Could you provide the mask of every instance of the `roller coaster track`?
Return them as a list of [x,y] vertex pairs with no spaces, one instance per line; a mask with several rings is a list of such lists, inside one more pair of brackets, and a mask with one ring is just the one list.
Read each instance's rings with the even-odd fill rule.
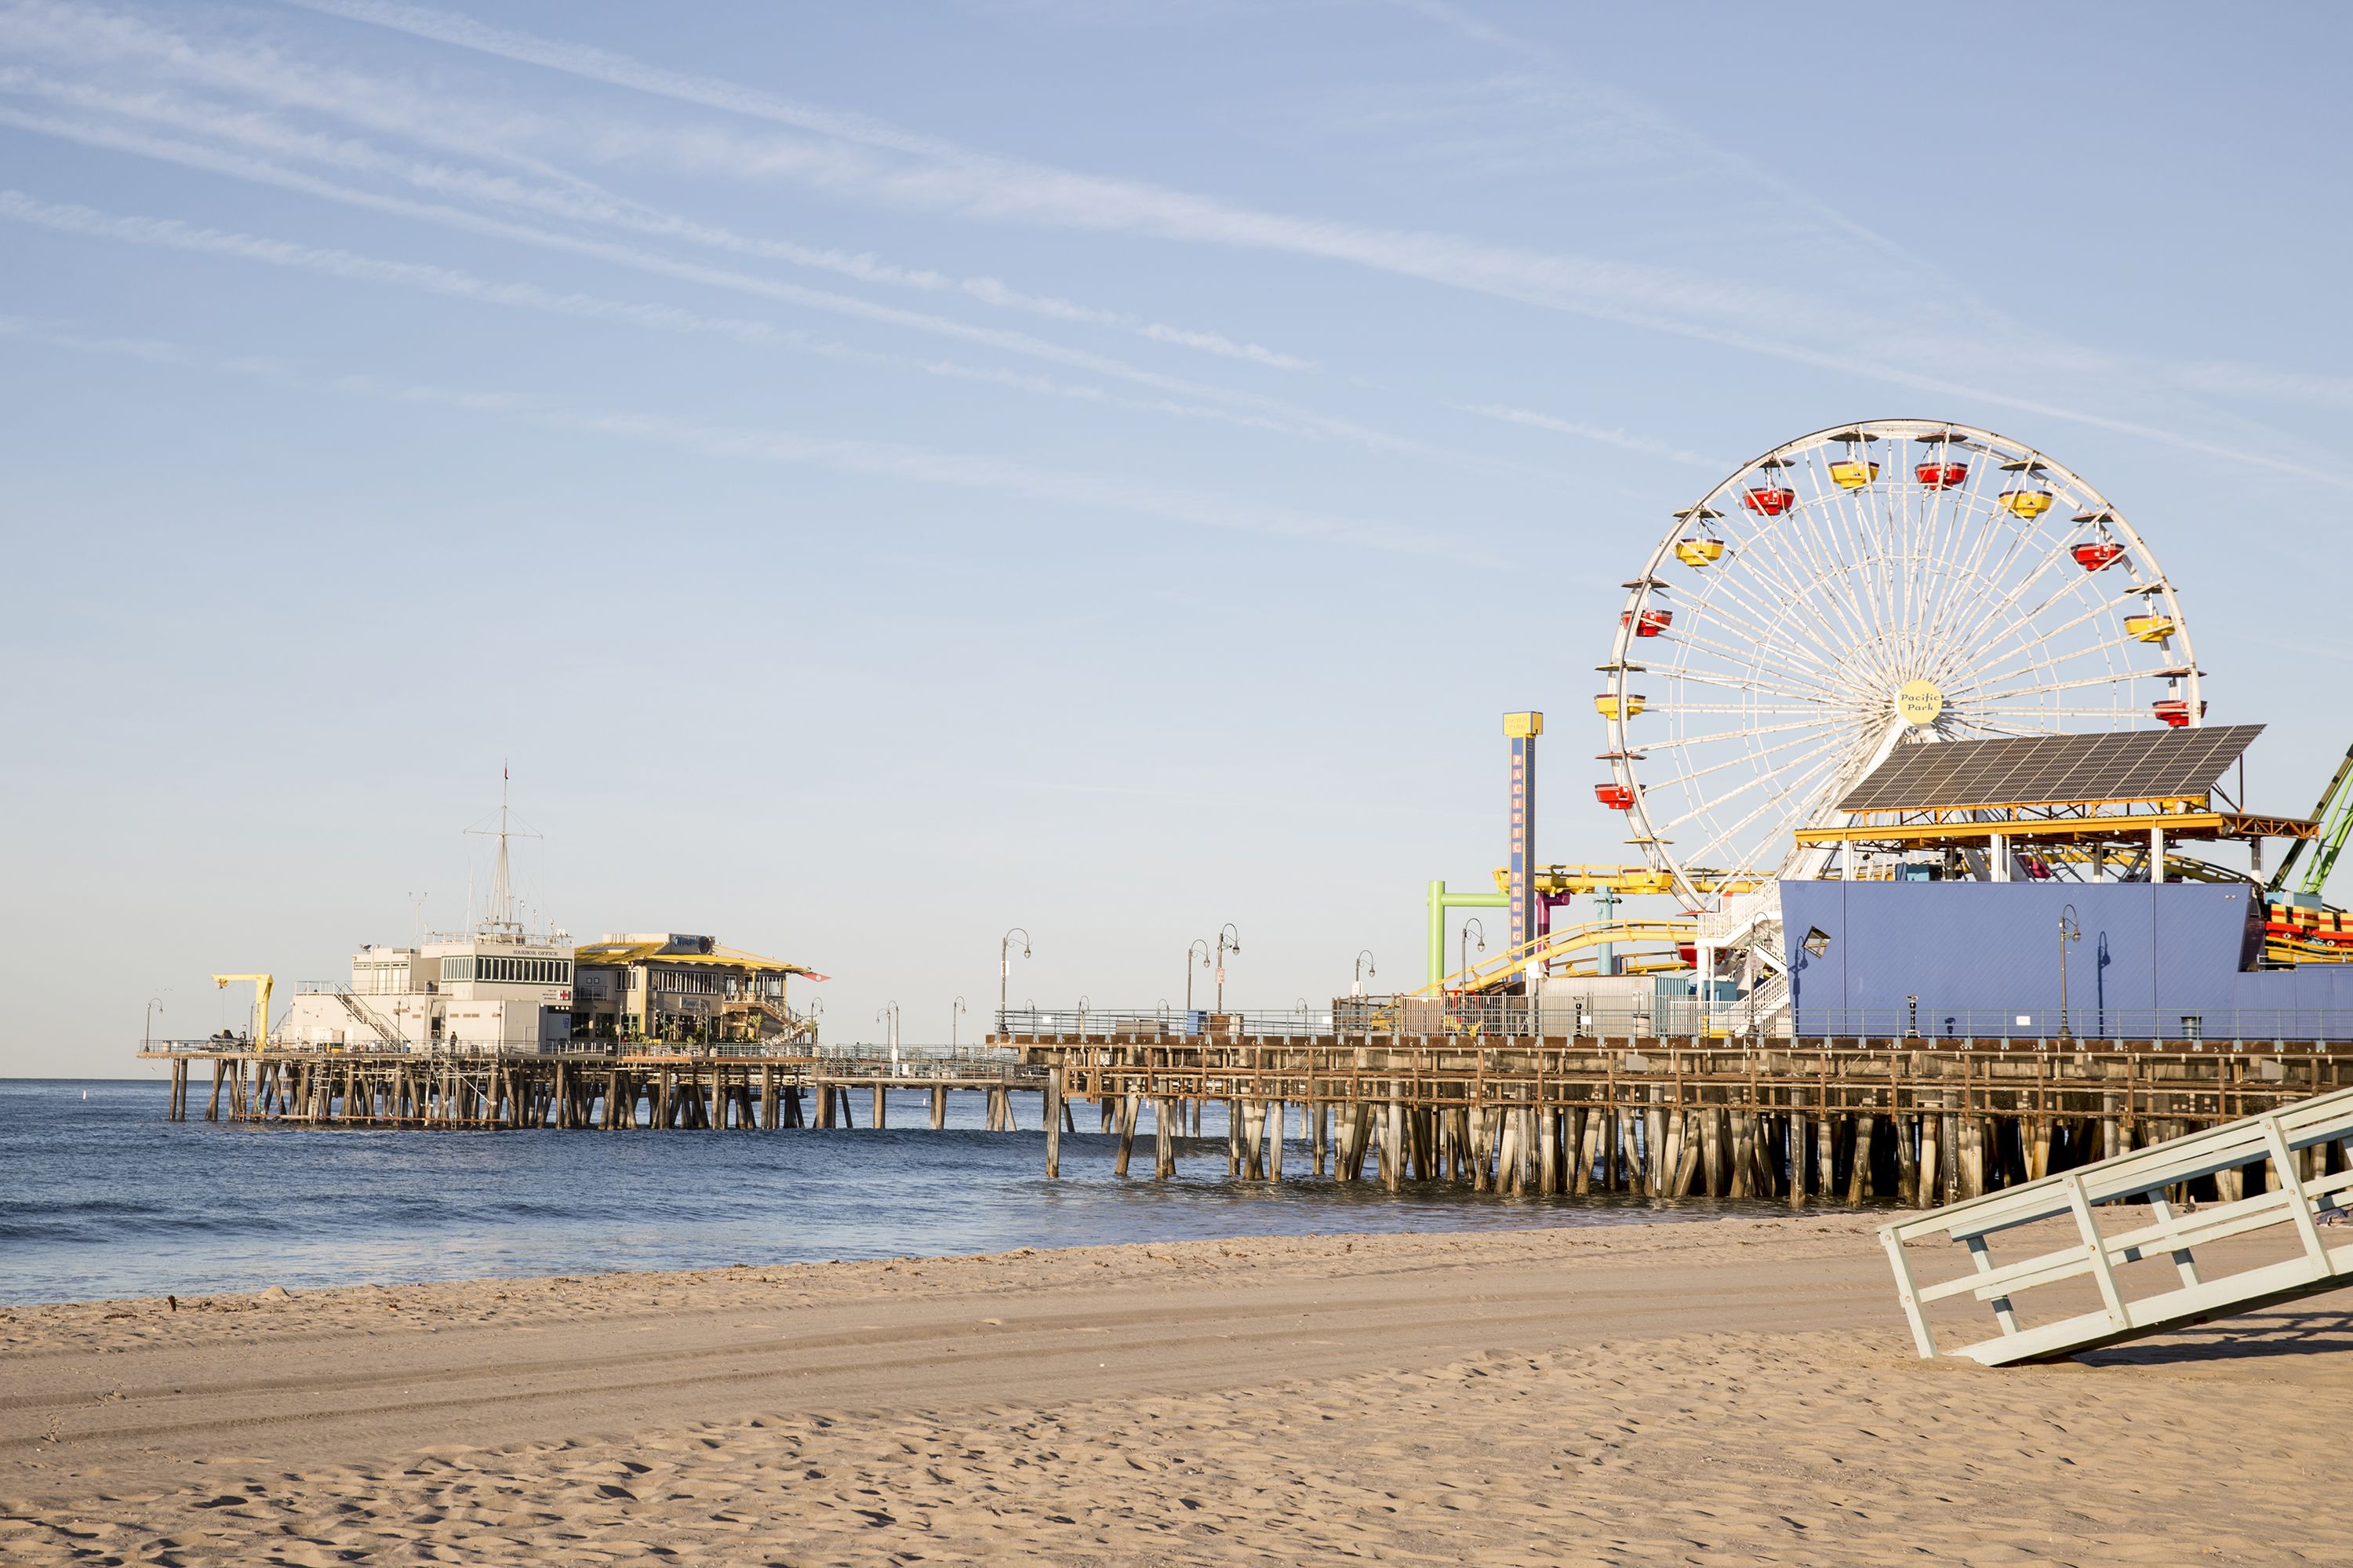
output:
[[1685,944],[1696,940],[1696,922],[1689,918],[1599,921],[1558,928],[1545,936],[1523,943],[1447,977],[1416,994],[1429,996],[1456,991],[1482,992],[1520,979],[1532,969],[1542,974],[1554,961],[1602,946],[1653,942]]

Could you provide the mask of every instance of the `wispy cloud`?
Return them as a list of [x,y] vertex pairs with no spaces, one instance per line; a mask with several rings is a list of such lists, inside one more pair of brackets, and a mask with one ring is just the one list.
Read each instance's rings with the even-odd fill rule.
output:
[[529,394],[411,383],[364,374],[321,375],[280,357],[256,355],[208,360],[172,344],[89,334],[25,317],[0,316],[0,336],[79,352],[136,357],[233,373],[299,391],[326,391],[385,402],[444,408],[565,431],[634,440],[712,457],[812,467],[882,481],[990,493],[1073,508],[1078,514],[1108,513],[1186,526],[1250,533],[1340,547],[1440,557],[1491,567],[1494,561],[1450,539],[1411,527],[1253,501],[1247,497],[1152,484],[1114,475],[1050,468],[983,454],[961,453],[902,443],[695,421],[657,412],[584,410]]
[[688,334],[712,334],[755,345],[797,348],[821,355],[1103,406],[1229,423],[1295,436],[1317,436],[1314,429],[1280,418],[1166,397],[1145,399],[1120,397],[1100,387],[960,364],[860,350],[759,319],[709,315],[667,304],[617,300],[576,291],[557,291],[529,283],[493,281],[439,264],[385,260],[332,247],[320,247],[159,218],[106,214],[81,205],[44,203],[18,190],[0,189],[0,220],[90,238],[247,260],[350,281],[414,290],[480,303]]
[[[831,183],[860,183],[877,195],[911,205],[1082,228],[1120,230],[1345,261],[1542,304],[1634,319],[1662,310],[1745,322],[1802,315],[1810,327],[1834,325],[1836,316],[1799,297],[1671,270],[1536,252],[1453,237],[1255,210],[1144,182],[1084,174],[982,152],[867,116],[810,105],[734,82],[654,67],[617,52],[491,26],[459,14],[385,0],[290,0],[307,8],[610,85],[789,127],[900,157],[873,164],[829,159],[805,143],[770,144],[768,171]],[[738,143],[730,149],[744,167],[760,156],[761,149]],[[729,148],[718,132],[702,127],[691,132],[712,148]]]
[[[2152,419],[2104,411],[2146,404],[2152,387],[2192,387],[2168,367],[2107,355],[2011,324],[1939,273],[1938,309],[1918,303],[1902,319],[1875,320],[1850,301],[1675,268],[1498,244],[1453,235],[1254,209],[1136,180],[1091,175],[977,151],[944,137],[807,103],[724,79],[664,69],[612,50],[492,26],[461,14],[391,0],[291,0],[309,8],[575,77],[786,127],[802,136],[758,143],[694,127],[695,158],[746,177],[791,177],[901,207],[983,219],[1123,233],[1333,261],[1662,333],[1892,385],[1944,389],[1980,401],[2221,453],[2306,478],[2326,475],[2323,463],[2252,454],[2242,440],[2189,435]],[[1784,197],[1860,245],[1928,274],[1935,270],[1863,226],[1785,185]],[[1521,42],[1454,6],[1408,5],[1483,42],[1519,48]],[[2077,383],[2023,397],[2012,388],[2042,370],[2068,372]],[[867,149],[872,161],[831,155],[828,146]],[[672,133],[650,131],[647,152]]]
[[[526,149],[534,143],[628,157],[650,132],[628,132],[603,116],[588,126],[535,112],[488,112],[464,100],[293,58],[278,49],[249,43],[195,40],[134,17],[34,0],[0,11],[0,47],[81,65],[126,63],[166,77],[339,119],[438,150],[535,174],[545,183],[384,153],[360,138],[301,132],[252,110],[232,110],[148,86],[129,90],[50,77],[21,68],[0,68],[0,90],[133,119],[289,159],[396,179],[432,195],[477,201],[828,272],[866,283],[960,296],[999,309],[1114,330],[1191,350],[1286,371],[1312,370],[1312,360],[1219,333],[1174,325],[1128,312],[1026,291],[997,280],[894,263],[866,253],[744,234],[626,198]],[[795,159],[811,177],[854,177],[839,153],[810,146]],[[693,148],[707,134],[684,127],[669,133],[681,150]],[[851,153],[848,164],[863,166],[864,155]]]
[[667,305],[617,301],[580,292],[559,292],[526,283],[498,282],[440,265],[375,259],[336,248],[318,247],[186,224],[178,220],[108,215],[84,206],[44,203],[15,189],[0,189],[0,219],[66,233],[253,261],[343,280],[419,290],[451,297],[592,319],[622,321],[675,331],[712,334],[756,344],[805,341],[806,334],[765,322],[735,317],[713,317]]
[[963,341],[1153,388],[1174,397],[1223,406],[1268,418],[1265,425],[1410,455],[1465,471],[1526,475],[1534,471],[1526,464],[1461,451],[1267,396],[1172,376],[1018,331],[981,325],[613,242],[546,229],[448,206],[359,189],[239,153],[117,126],[0,107],[0,124],[271,185],[377,211],[572,254],[707,287],[733,291],[892,327]]
[[1458,411],[1594,441],[1722,474],[1731,471],[1737,464],[1700,454],[1656,439],[1626,431],[1622,428],[1596,426],[1534,410],[1501,405],[1451,404]]

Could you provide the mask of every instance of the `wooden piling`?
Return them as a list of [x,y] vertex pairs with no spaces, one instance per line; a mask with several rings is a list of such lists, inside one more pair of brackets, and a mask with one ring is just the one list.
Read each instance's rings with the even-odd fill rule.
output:
[[1055,1067],[1049,1070],[1043,1096],[1042,1110],[1046,1135],[1046,1174],[1049,1180],[1059,1179],[1060,1140],[1063,1124],[1062,1108],[1064,1068]]
[[1140,1101],[1139,1097],[1131,1094],[1120,1097],[1115,1113],[1116,1118],[1117,1141],[1113,1174],[1122,1178],[1128,1176]]

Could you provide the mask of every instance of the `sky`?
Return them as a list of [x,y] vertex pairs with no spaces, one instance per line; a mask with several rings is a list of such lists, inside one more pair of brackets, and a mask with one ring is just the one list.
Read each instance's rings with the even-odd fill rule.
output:
[[2050,451],[2128,514],[2181,593],[2217,722],[2269,723],[2248,767],[2254,805],[2305,810],[2346,745],[2353,644],[2341,607],[2353,396],[2345,292],[2348,13],[2340,8],[1618,6],[1389,0],[964,0],[869,5],[0,0],[0,945],[11,1001],[0,1075],[129,1075],[141,1030],[195,1037],[245,1018],[215,970],[340,980],[354,947],[462,924],[488,879],[480,826],[509,775],[532,918],[574,932],[690,930],[819,969],[827,1038],[974,1039],[997,1002],[1000,937],[1025,928],[1012,1004],[1181,1005],[1188,944],[1233,924],[1230,1006],[1321,1005],[1369,952],[1380,988],[1420,983],[1424,883],[1483,885],[1504,846],[1503,712],[1545,710],[1541,858],[1616,860],[1623,827],[1591,800],[1595,684],[1623,591],[1679,509],[1759,451],[1843,421],[1916,416],[1984,426]]

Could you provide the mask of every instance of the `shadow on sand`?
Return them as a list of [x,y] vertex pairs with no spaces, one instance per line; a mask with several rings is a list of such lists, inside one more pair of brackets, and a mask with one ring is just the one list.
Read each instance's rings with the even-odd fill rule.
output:
[[2353,1311],[2274,1311],[2195,1327],[2140,1342],[2087,1351],[2073,1359],[2087,1365],[2156,1365],[2353,1351]]

